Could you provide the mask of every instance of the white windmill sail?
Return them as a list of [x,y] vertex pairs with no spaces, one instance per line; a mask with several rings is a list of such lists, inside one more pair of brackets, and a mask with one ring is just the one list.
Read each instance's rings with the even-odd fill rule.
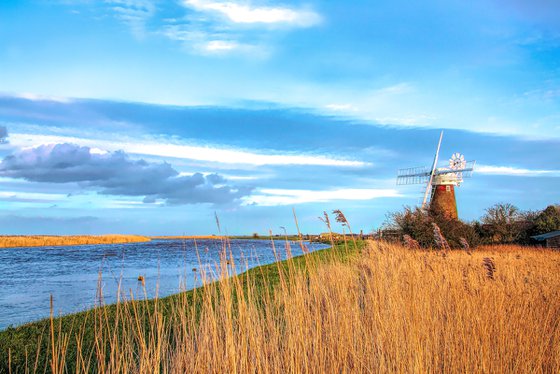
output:
[[431,189],[433,178],[436,170],[439,154],[441,144],[443,135],[443,131],[441,131],[441,132],[433,163],[429,178],[424,195],[423,201],[422,204],[422,208],[425,208],[427,201],[429,193]]

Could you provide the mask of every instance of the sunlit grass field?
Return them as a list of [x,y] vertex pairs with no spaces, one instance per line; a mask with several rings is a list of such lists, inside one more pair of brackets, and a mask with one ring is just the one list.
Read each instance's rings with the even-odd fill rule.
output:
[[151,240],[148,237],[136,235],[118,235],[85,235],[63,236],[36,235],[28,236],[0,236],[0,248],[21,247],[50,246],[66,246],[77,245],[100,244],[112,244],[134,242],[143,242]]
[[212,283],[208,274],[199,274],[208,280],[202,288],[159,300],[127,302],[75,315],[43,321],[0,333],[3,370],[15,372],[96,372],[231,373],[235,372],[314,373],[349,372],[560,373],[560,252],[514,246],[485,247],[472,251],[437,251],[409,250],[395,244],[358,241],[358,250],[350,243],[274,264],[252,269],[238,276],[230,276],[232,263],[228,264],[227,251],[219,268],[214,270],[222,279]]

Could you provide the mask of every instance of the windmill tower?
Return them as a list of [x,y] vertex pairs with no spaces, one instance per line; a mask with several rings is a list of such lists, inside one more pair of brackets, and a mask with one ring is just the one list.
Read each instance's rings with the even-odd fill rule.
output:
[[464,156],[459,153],[454,153],[446,166],[437,167],[440,148],[443,135],[443,130],[440,136],[433,163],[431,168],[425,167],[419,167],[403,169],[399,170],[397,176],[397,185],[426,184],[422,204],[423,209],[429,208],[430,211],[443,214],[450,219],[457,219],[458,217],[455,195],[455,187],[458,187],[463,182],[463,178],[470,177],[474,169],[475,161],[465,161]]

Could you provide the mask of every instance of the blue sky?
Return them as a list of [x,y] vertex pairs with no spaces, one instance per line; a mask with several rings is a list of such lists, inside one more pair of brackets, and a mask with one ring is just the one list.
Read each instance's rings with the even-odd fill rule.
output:
[[317,217],[325,210],[343,209],[355,230],[369,231],[384,222],[386,212],[419,202],[422,186],[395,186],[397,168],[430,165],[440,129],[445,130],[442,152],[443,160],[458,151],[477,161],[476,173],[458,189],[459,216],[466,220],[478,219],[491,204],[508,200],[523,209],[540,209],[557,201],[560,177],[560,3],[550,0],[420,1],[322,1],[116,0],[98,1],[78,0],[4,1],[0,4],[0,136],[6,139],[0,146],[0,234],[55,233],[89,233],[202,234],[215,232],[214,211],[230,234],[277,231],[281,225],[293,231],[292,206],[296,211],[304,232],[325,231]]

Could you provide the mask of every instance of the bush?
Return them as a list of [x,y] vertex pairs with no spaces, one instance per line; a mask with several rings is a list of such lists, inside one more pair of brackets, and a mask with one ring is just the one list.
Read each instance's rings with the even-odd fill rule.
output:
[[405,207],[404,211],[389,214],[386,226],[400,231],[402,235],[406,235],[418,242],[421,247],[428,248],[435,248],[439,247],[434,234],[434,223],[438,226],[451,248],[463,248],[465,240],[473,248],[480,244],[480,239],[474,227],[459,220],[448,218],[435,212],[427,212],[419,208],[415,208]]

